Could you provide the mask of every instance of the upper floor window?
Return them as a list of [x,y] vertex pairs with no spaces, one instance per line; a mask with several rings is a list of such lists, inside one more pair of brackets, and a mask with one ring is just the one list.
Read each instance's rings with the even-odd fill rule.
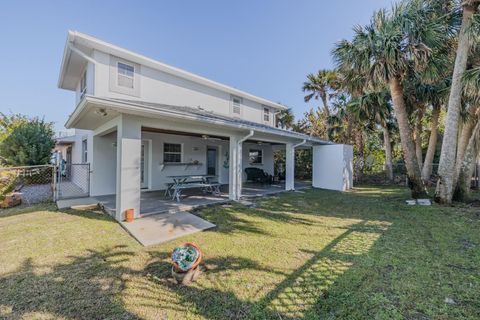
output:
[[82,97],[86,94],[87,86],[87,71],[85,70],[81,79],[80,84],[80,98],[84,98]]
[[87,163],[88,161],[88,143],[87,139],[83,139],[82,142],[82,161],[83,163]]
[[121,62],[117,62],[117,78],[118,86],[120,86],[128,88],[134,88],[134,73],[135,69],[134,66],[130,65]]
[[232,112],[233,114],[240,115],[241,113],[241,109],[242,99],[238,97],[232,96],[231,100],[232,106]]
[[263,120],[266,122],[270,122],[270,109],[265,107],[263,109]]
[[164,163],[179,163],[181,162],[182,152],[182,146],[181,144],[169,143],[164,143],[164,145],[163,149],[164,153],[163,157]]

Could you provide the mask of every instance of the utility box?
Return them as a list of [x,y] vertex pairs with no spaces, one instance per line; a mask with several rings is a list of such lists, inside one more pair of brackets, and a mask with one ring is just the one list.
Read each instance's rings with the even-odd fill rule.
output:
[[312,168],[313,172],[312,176],[312,186],[316,188],[320,188],[332,190],[343,191],[353,188],[353,149],[351,145],[339,144],[333,145],[319,145],[313,146],[313,151]]

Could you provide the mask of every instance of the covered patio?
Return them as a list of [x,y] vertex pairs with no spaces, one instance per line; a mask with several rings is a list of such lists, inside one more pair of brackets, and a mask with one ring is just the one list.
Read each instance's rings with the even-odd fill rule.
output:
[[[205,194],[199,189],[192,189],[186,192],[180,203],[165,196],[165,190],[151,191],[145,191],[141,193],[140,206],[140,216],[146,216],[155,214],[174,213],[180,211],[190,211],[202,207],[230,202],[228,191],[228,185],[224,185],[220,188],[221,192],[219,195]],[[259,197],[277,194],[285,191],[285,183],[279,183],[269,185],[265,184],[245,183],[242,188],[242,200],[246,200]],[[100,205],[104,210],[112,215],[116,213],[116,199],[115,195],[107,195],[105,196],[97,196],[94,201]],[[311,183],[307,181],[295,181],[295,190],[307,189],[311,187]]]
[[[119,221],[123,221],[126,209],[133,209],[136,218],[149,214],[187,210],[200,206],[224,202],[228,200],[236,201],[250,197],[292,190],[309,186],[342,190],[351,187],[351,147],[338,145],[299,133],[206,111],[200,108],[182,107],[138,101],[102,98],[86,96],[79,105],[70,119],[68,125],[93,130],[90,195],[100,200],[101,205]],[[179,176],[203,176],[213,176],[215,184],[223,186],[219,195],[204,193],[182,186],[183,199],[177,202],[165,197],[164,190]],[[295,148],[310,148],[312,152],[312,182],[307,185],[295,183]],[[282,180],[277,175],[274,185],[274,151],[282,150],[284,157]],[[263,185],[246,185],[248,176],[246,172],[247,167],[264,173]]]

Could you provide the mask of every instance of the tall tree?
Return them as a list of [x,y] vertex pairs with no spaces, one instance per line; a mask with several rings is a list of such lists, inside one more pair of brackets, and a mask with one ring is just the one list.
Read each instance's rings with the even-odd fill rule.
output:
[[0,113],[0,156],[5,160],[8,165],[20,166],[29,165],[37,165],[48,164],[50,160],[52,151],[54,144],[53,135],[54,137],[53,124],[45,122],[43,119],[35,118],[31,119],[22,115],[16,115],[8,116]]
[[442,203],[451,203],[455,186],[454,183],[456,160],[457,139],[463,86],[462,82],[462,78],[467,66],[468,57],[472,42],[467,32],[472,23],[472,19],[480,4],[480,0],[463,0],[462,5],[463,13],[460,32],[458,36],[458,43],[452,79],[452,84],[448,104],[448,109],[445,124],[445,131],[442,144],[442,148],[438,172],[439,176],[435,194],[435,201]]
[[294,116],[291,108],[286,109],[282,110],[276,114],[276,123],[277,127],[282,127],[280,128],[288,129],[292,128],[292,126],[294,122],[294,117]]
[[333,55],[339,69],[343,72],[353,71],[366,75],[373,84],[386,84],[389,88],[398,125],[403,154],[413,198],[418,198],[426,196],[426,190],[421,177],[420,168],[416,156],[412,133],[409,122],[409,115],[404,97],[404,82],[406,74],[410,71],[422,72],[431,61],[437,48],[441,47],[446,35],[445,29],[442,24],[434,20],[431,9],[428,4],[420,0],[404,1],[393,7],[391,15],[383,9],[375,13],[370,24],[364,27],[358,26],[354,28],[354,37],[352,41],[342,41],[336,45]]
[[317,74],[307,74],[307,81],[303,83],[302,91],[308,93],[304,98],[305,102],[311,101],[312,99],[321,100],[323,104],[323,108],[324,112],[327,117],[330,115],[330,109],[328,101],[332,92],[338,87],[338,83],[337,76],[335,72],[331,70],[322,69],[317,72]]
[[372,92],[368,92],[351,102],[352,110],[356,117],[363,120],[370,121],[380,126],[382,130],[383,142],[385,157],[385,163],[384,167],[388,178],[391,182],[393,179],[393,167],[392,144],[390,136],[390,125],[392,121],[392,111],[389,94],[385,91],[376,91]]

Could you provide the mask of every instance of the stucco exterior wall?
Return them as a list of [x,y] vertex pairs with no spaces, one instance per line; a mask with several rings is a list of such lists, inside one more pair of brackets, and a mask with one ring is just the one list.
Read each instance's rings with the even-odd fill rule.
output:
[[[146,174],[148,183],[146,190],[164,190],[167,183],[172,183],[172,175],[207,174],[207,147],[217,147],[217,171],[218,181],[223,184],[229,184],[229,141],[213,140],[187,136],[143,131],[141,136],[142,142],[148,146],[146,152],[147,170]],[[91,189],[91,196],[99,195],[114,194],[116,182],[115,170],[116,162],[116,131],[106,135],[94,137],[92,151],[93,155]],[[273,153],[272,146],[268,144],[261,145],[249,143],[244,143],[243,147],[242,168],[244,182],[246,178],[244,169],[248,167],[258,167],[273,175]],[[171,165],[163,163],[163,143],[178,143],[182,145],[182,162],[191,163],[198,160],[199,165]],[[250,164],[248,157],[250,149],[261,149],[263,154],[263,164]]]
[[353,188],[353,148],[349,145],[320,145],[313,147],[313,178],[312,185],[316,188],[321,188],[333,190],[344,191]]
[[[114,68],[111,61],[118,58],[102,52],[94,51],[93,57],[98,63],[95,68],[95,78],[91,80],[94,84],[94,93],[90,92],[96,96],[123,99],[138,100],[180,106],[201,107],[206,110],[229,116],[238,116],[232,113],[231,94],[205,86],[170,74],[144,66],[135,67],[135,76],[139,78],[138,82],[140,87],[130,94],[116,92],[112,91],[111,80],[111,68]],[[274,109],[270,107],[270,118],[268,122],[263,121],[263,110],[264,106],[256,102],[246,99],[242,99],[241,114],[239,117],[250,121],[274,126]],[[122,60],[125,62],[130,63],[129,61]]]

